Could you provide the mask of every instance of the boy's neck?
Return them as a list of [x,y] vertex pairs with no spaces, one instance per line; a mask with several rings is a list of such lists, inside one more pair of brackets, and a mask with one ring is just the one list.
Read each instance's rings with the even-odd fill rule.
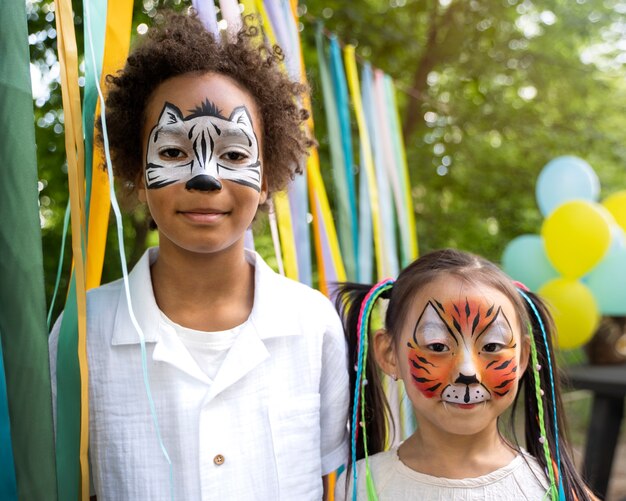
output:
[[504,440],[500,435],[495,425],[473,435],[457,435],[443,432],[438,429],[433,429],[426,424],[422,426],[399,447],[398,454],[401,461],[410,468],[421,473],[438,477],[453,479],[474,478],[490,473],[509,464],[517,454]]
[[246,260],[242,241],[222,252],[206,254],[190,252],[171,246],[162,246],[159,250],[159,256],[151,268],[152,284],[156,301],[161,311],[172,321],[187,328],[204,331],[220,331],[230,329],[245,322],[251,312],[254,300],[254,268]]

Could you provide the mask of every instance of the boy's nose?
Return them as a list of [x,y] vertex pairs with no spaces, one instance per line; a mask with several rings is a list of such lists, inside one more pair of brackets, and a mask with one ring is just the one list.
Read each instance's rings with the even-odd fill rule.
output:
[[194,177],[186,183],[186,190],[213,191],[218,191],[222,189],[222,185],[220,181],[214,177],[209,175],[202,174]]

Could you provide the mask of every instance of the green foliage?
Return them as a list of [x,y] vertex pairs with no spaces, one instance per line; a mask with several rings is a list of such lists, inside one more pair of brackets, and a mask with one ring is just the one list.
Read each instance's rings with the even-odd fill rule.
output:
[[[319,83],[314,38],[316,22],[321,21],[344,42],[357,45],[357,54],[394,77],[398,87],[421,253],[448,245],[470,250],[498,261],[506,243],[521,233],[538,233],[542,219],[535,202],[534,189],[538,173],[551,158],[564,154],[579,155],[594,167],[602,182],[602,197],[625,187],[626,148],[624,138],[626,127],[626,38],[624,31],[625,0],[363,0],[348,2],[336,0],[301,0],[300,7],[305,61],[311,88],[323,172],[332,205],[335,198],[329,165],[328,142]],[[67,201],[60,91],[58,83],[52,82],[49,97],[36,103],[37,138],[40,174],[42,214],[45,218],[43,246],[48,288],[52,287],[58,256],[63,215]],[[54,68],[56,45],[49,2],[28,2],[32,61],[44,70]],[[146,245],[145,215],[135,211],[126,220],[127,247],[131,262]],[[163,2],[147,0],[135,4],[134,26],[149,22]],[[103,281],[119,276],[116,237],[111,233]],[[267,224],[262,223],[262,251],[271,255],[271,242],[267,236]],[[82,20],[76,17],[79,52],[82,45]],[[169,7],[184,8],[190,1],[166,2]],[[81,2],[74,1],[75,12],[82,12]]]

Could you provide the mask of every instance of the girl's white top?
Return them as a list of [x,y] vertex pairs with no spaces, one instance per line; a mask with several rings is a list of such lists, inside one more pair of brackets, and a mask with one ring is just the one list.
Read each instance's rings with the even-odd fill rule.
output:
[[[369,464],[379,501],[394,501],[414,499],[424,501],[484,501],[523,500],[539,501],[547,498],[549,484],[537,460],[524,451],[518,455],[507,465],[488,474],[476,478],[458,479],[450,479],[432,476],[414,471],[401,462],[398,456],[396,448],[369,457]],[[357,463],[357,500],[367,500],[365,476],[365,461],[360,459]],[[335,496],[338,501],[352,499],[352,472],[349,481],[350,487],[347,494],[345,489],[346,471],[337,480]]]

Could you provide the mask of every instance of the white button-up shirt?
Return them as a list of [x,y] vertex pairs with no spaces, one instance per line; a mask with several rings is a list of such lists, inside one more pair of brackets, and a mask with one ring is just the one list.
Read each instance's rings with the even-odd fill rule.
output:
[[[330,302],[321,293],[276,274],[256,253],[247,252],[247,259],[255,265],[255,289],[253,310],[212,381],[194,360],[172,328],[161,317],[151,286],[150,265],[156,258],[158,249],[149,249],[129,275],[133,311],[145,335],[149,377],[163,441],[173,465],[173,488],[175,500],[319,500],[322,496],[322,476],[340,467],[347,454],[346,428],[348,401],[347,359],[341,323]],[[121,279],[88,293],[88,349],[90,417],[90,456],[94,486],[99,500],[171,500],[168,465],[158,441],[143,380],[139,337],[131,322]],[[59,321],[51,336],[53,376],[54,372]]]

